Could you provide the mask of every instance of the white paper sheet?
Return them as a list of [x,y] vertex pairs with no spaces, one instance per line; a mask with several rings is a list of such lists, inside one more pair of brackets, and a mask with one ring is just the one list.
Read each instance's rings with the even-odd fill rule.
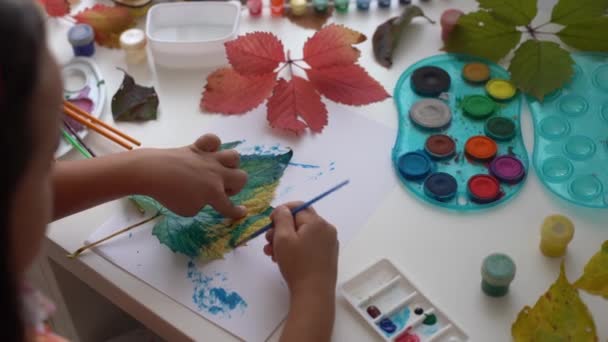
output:
[[[338,228],[339,241],[343,244],[363,225],[389,190],[399,185],[391,165],[390,152],[397,132],[382,125],[347,111],[337,105],[329,104],[330,123],[320,135],[307,135],[297,138],[277,134],[267,127],[264,107],[241,117],[216,117],[204,129],[219,135],[223,141],[245,140],[241,151],[245,153],[253,151],[254,146],[267,150],[288,146],[294,150],[294,156],[281,181],[274,204],[295,200],[308,200],[345,179],[351,179],[351,184],[317,203],[314,209]],[[265,239],[261,237],[229,254],[223,259],[204,264],[199,261],[192,263],[187,256],[175,254],[157,240],[151,233],[154,221],[100,246],[95,250],[110,261],[182,304],[240,338],[249,341],[265,341],[286,316],[288,309],[288,291],[276,265],[261,252]],[[93,241],[141,220],[142,216],[126,200],[123,209],[96,231],[87,241]]]

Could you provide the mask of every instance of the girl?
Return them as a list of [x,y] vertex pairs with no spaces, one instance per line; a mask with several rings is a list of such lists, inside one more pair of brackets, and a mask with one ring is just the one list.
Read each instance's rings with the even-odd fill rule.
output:
[[[53,157],[59,138],[59,114],[62,98],[59,69],[46,47],[44,25],[37,5],[30,0],[0,0],[0,109],[4,121],[0,128],[0,148],[5,154],[0,193],[0,236],[2,243],[0,262],[0,295],[3,309],[9,312],[3,316],[4,322],[0,340],[20,342],[63,340],[42,328],[39,321],[41,314],[24,303],[32,302],[24,297],[24,274],[37,254],[48,222],[130,194],[140,194],[152,196],[175,212],[184,215],[193,215],[206,205],[210,205],[226,217],[239,218],[246,215],[246,209],[233,204],[228,197],[240,192],[247,180],[246,172],[239,170],[239,154],[235,151],[218,151],[221,142],[215,135],[204,135],[189,146],[172,149],[143,149],[82,161],[56,162]],[[325,341],[330,339],[333,324],[338,247],[335,228],[309,209],[292,218],[289,208],[299,203],[292,203],[277,208],[272,216],[275,228],[268,233],[264,252],[276,262],[290,289],[291,307],[282,337],[286,341]]]

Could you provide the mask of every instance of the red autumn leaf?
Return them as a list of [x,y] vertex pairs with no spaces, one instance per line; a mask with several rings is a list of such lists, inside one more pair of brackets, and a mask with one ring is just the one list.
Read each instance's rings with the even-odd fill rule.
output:
[[366,40],[366,36],[358,32],[341,25],[332,24],[327,26],[308,39],[303,48],[304,59],[312,68],[319,68],[337,65],[345,65],[354,64],[360,56],[360,51],[351,45],[360,43]]
[[[314,132],[321,132],[328,121],[328,113],[325,106],[321,100],[321,96],[316,91],[312,85],[308,80],[294,75],[290,81],[281,78],[274,89],[273,94],[268,101],[267,106],[267,119],[272,127],[284,129],[297,133],[301,133],[308,126]],[[297,118],[301,116],[305,123]]]
[[226,52],[230,63],[237,72],[244,75],[259,75],[273,72],[281,62],[285,62],[285,56],[282,42],[272,33],[262,32],[255,32],[241,36],[234,40],[225,43]]
[[91,25],[95,32],[95,39],[98,44],[111,48],[118,48],[120,34],[127,29],[133,27],[136,23],[135,19],[126,7],[113,7],[97,4],[91,8],[85,9],[74,16],[77,22]]
[[231,68],[221,68],[208,76],[207,81],[200,106],[202,110],[225,114],[241,114],[253,109],[263,102],[271,94],[272,90],[276,83],[276,73],[270,73],[258,76],[245,76],[240,74]]
[[319,69],[314,68],[305,70],[309,79],[317,90],[323,95],[333,101],[349,105],[363,105],[384,100],[390,96],[385,89],[360,66],[355,64],[343,66],[335,66]]
[[70,5],[67,0],[39,0],[39,2],[44,8],[47,13],[50,17],[62,17],[70,13]]

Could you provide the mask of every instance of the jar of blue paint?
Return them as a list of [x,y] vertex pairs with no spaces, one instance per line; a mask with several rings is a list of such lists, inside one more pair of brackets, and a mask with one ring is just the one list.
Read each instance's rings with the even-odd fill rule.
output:
[[369,10],[371,0],[356,0],[357,8],[357,9],[361,11],[365,11]]
[[68,39],[73,48],[74,54],[76,56],[81,56],[88,57],[92,56],[95,52],[94,39],[94,30],[90,25],[86,24],[75,24],[68,32]]

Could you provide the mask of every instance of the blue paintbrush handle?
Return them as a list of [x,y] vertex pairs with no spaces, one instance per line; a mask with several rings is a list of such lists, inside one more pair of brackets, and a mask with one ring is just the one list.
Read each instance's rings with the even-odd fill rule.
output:
[[[345,180],[332,188],[315,197],[307,202],[291,210],[292,215],[294,216],[301,211],[302,211],[313,205],[315,203],[328,195],[336,191],[346,185],[351,181]],[[271,222],[251,235],[242,242],[238,244],[241,245],[255,238],[264,233],[273,227],[273,223]]]

